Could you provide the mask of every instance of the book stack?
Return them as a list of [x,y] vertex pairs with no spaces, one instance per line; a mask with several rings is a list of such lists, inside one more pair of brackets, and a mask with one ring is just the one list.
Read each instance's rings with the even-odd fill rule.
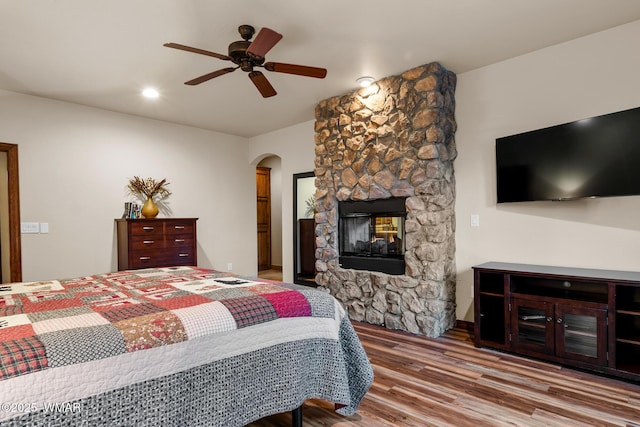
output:
[[137,219],[142,217],[141,212],[141,210],[142,206],[135,203],[129,202],[125,202],[124,205],[124,211],[122,217],[122,218]]

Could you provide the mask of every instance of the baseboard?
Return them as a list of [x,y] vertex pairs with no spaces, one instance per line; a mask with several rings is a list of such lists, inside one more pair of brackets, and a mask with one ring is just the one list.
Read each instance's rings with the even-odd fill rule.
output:
[[275,265],[271,265],[271,270],[282,271],[282,266]]
[[471,332],[475,331],[474,330],[474,323],[472,322],[460,320],[456,320],[456,324],[455,327],[459,329],[462,329]]

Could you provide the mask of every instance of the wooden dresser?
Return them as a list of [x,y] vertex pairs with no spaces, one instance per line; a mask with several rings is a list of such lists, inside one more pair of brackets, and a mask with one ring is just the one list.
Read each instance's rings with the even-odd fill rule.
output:
[[299,220],[299,246],[300,260],[300,275],[315,279],[316,274],[315,267],[315,223],[313,218],[304,218]]
[[118,271],[134,269],[188,265],[195,266],[197,262],[196,218],[155,218],[153,219],[116,219],[118,254]]

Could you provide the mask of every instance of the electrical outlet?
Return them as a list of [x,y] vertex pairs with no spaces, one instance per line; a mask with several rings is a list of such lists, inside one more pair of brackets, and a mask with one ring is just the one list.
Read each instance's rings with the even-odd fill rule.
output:
[[227,270],[230,271],[232,271],[233,267],[231,262],[229,262],[227,266]]

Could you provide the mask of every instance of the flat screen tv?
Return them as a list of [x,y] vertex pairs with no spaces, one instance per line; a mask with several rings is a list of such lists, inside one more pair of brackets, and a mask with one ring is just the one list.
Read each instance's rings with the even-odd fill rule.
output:
[[603,197],[640,195],[640,107],[632,109],[496,139],[497,193],[497,203],[551,200],[570,200],[589,197]]

